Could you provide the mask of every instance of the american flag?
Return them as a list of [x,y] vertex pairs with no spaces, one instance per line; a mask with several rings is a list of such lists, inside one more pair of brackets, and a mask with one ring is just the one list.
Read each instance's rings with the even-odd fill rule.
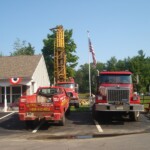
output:
[[96,61],[94,49],[91,42],[90,38],[88,36],[89,46],[89,50],[92,54],[93,62],[93,66],[96,67],[96,63],[98,63]]

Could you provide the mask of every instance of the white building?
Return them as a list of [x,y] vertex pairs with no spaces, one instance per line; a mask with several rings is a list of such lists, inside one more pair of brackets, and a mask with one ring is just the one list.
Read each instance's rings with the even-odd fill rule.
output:
[[27,55],[24,55],[20,56],[4,56],[0,57],[0,104],[1,110],[5,105],[5,108],[13,103],[16,103],[21,95],[30,95],[36,92],[37,88],[40,86],[50,86],[50,82],[46,66],[45,61],[43,55],[35,55],[31,56]]

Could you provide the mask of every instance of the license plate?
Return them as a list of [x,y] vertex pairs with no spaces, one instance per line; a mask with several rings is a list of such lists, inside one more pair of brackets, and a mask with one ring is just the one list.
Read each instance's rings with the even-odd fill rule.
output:
[[123,106],[117,106],[116,109],[119,110],[123,110]]
[[27,109],[32,112],[37,112],[48,111],[52,110],[48,107],[32,107]]

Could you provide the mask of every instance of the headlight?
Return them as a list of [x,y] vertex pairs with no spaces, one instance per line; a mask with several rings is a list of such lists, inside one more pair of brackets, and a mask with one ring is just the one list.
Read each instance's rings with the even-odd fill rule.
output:
[[99,99],[97,100],[102,100],[104,98],[101,96],[96,97]]
[[136,91],[135,93],[134,91],[133,100],[138,100],[139,98]]
[[138,100],[138,96],[134,95],[133,98],[133,100]]
[[99,89],[100,94],[104,96],[106,96],[106,88],[104,86],[100,86]]

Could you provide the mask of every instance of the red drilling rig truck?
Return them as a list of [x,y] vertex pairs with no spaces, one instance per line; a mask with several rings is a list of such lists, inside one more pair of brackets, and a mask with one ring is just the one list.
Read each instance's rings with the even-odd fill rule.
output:
[[74,106],[75,108],[79,108],[79,103],[78,88],[78,84],[76,84],[73,78],[68,78],[70,79],[65,82],[58,82],[57,81],[56,86],[60,86],[64,88],[65,88],[66,92],[70,95],[70,103],[69,101],[70,106]]
[[132,73],[128,71],[103,71],[98,73],[97,82],[97,90],[96,94],[95,99],[92,106],[92,113],[94,118],[103,120],[104,119],[112,119],[112,116],[120,115],[127,116],[127,114],[131,121],[137,121],[139,118],[140,112],[143,111],[144,111],[144,106],[140,104],[140,97],[134,90],[132,79]]
[[56,86],[60,86],[64,88],[65,88],[66,92],[70,95],[70,106],[72,105],[76,107],[77,108],[79,108],[79,103],[78,88],[78,84],[76,84],[73,78],[74,77],[67,77],[66,72],[66,55],[65,48],[64,31],[63,26],[59,25],[61,26],[57,26],[54,28],[50,29],[51,31],[55,30],[56,32],[56,37],[54,41],[54,81]]

